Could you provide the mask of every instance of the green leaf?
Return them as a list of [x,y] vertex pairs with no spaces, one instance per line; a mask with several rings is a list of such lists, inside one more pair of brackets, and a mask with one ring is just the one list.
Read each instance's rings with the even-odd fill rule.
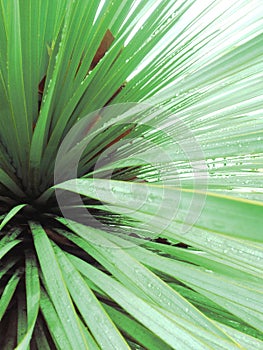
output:
[[[232,237],[236,237],[256,241],[263,242],[262,237],[258,229],[263,223],[263,218],[260,214],[262,210],[263,204],[259,202],[239,199],[233,197],[218,195],[191,190],[187,190],[170,187],[164,185],[131,183],[122,181],[97,179],[78,179],[74,180],[70,180],[62,184],[56,185],[56,188],[72,191],[96,199],[112,204],[116,207],[115,212],[123,208],[136,209],[126,214],[136,219],[139,213],[143,213],[153,215],[158,215],[162,219],[168,219],[167,227],[171,221],[179,221],[186,220],[184,224],[191,224],[191,217],[185,217],[188,207],[194,193],[198,200],[204,202],[204,207],[196,221],[195,225],[204,229],[211,230],[225,235],[229,234]],[[177,213],[174,213],[174,202],[178,200],[177,207]],[[144,188],[148,192],[145,198]]]
[[122,249],[127,247],[114,244],[111,239],[109,240],[106,233],[97,229],[86,227],[76,223],[71,223],[70,227],[80,236],[85,240],[75,238],[71,233],[66,236],[91,255],[113,274],[115,277],[133,293],[138,296],[142,297],[149,302],[153,302],[164,309],[171,310],[176,314],[180,315],[181,318],[185,318],[191,322],[195,322],[205,329],[209,329],[211,333],[218,334],[223,337],[226,336],[207,319],[202,316],[195,308],[156,276],[143,266],[128,253],[129,251]]
[[167,350],[172,349],[168,346],[152,333],[151,333],[144,327],[138,322],[121,312],[110,306],[104,303],[103,306],[106,310],[112,319],[125,334],[127,334],[138,342],[145,348],[155,350],[164,349],[162,350]]
[[17,165],[17,167],[19,163],[25,175],[28,158],[28,152],[32,130],[30,124],[30,119],[28,114],[23,72],[22,42],[21,29],[21,18],[20,9],[21,3],[16,0],[13,3],[7,2],[8,25],[7,58],[7,68],[8,96],[12,119],[11,118],[12,126],[11,131],[13,135],[13,139],[12,142],[14,146],[10,147],[10,152],[12,149],[12,154]]
[[94,338],[92,336],[88,330],[87,327],[86,328],[82,322],[82,330],[84,334],[86,341],[88,345],[88,348],[91,350],[98,350],[100,349]]
[[171,259],[163,258],[138,247],[130,249],[131,255],[138,259],[140,261],[181,281],[190,287],[211,299],[249,324],[263,332],[263,328],[261,326],[263,322],[261,310],[263,306],[263,296],[262,291],[263,281],[244,284],[242,280],[237,280],[230,276],[216,273],[211,270],[207,270],[202,267],[197,267],[193,265]]
[[240,343],[243,348],[248,350],[252,350],[254,349],[259,350],[262,348],[263,344],[263,343],[261,340],[254,338],[256,337],[251,337],[247,335],[242,332],[239,332],[239,331],[225,325],[220,324],[220,327],[225,330],[226,334],[227,333],[234,339],[239,343]]
[[80,325],[79,320],[68,291],[54,251],[45,231],[41,226],[41,225],[30,222],[30,226],[34,240],[34,242],[41,269],[47,286],[49,296],[54,304],[56,311],[65,331],[68,335],[70,343],[73,349],[77,345],[79,349],[86,349],[86,344]]
[[25,195],[21,189],[13,179],[2,169],[0,169],[0,182],[5,186],[13,193],[21,197],[24,197]]
[[27,332],[27,323],[26,302],[24,293],[20,293],[17,293],[17,343],[20,343],[25,336]]
[[0,225],[0,232],[6,224],[22,209],[27,205],[25,204],[20,204],[22,205],[18,205],[10,210],[3,220]]
[[28,348],[34,329],[38,314],[40,297],[40,289],[37,264],[35,256],[31,253],[27,251],[26,258],[26,268],[25,272],[26,276],[26,295],[27,301],[26,299],[27,305],[27,331],[22,340],[21,339],[16,348],[18,350],[23,350]]
[[20,279],[20,276],[19,272],[16,272],[9,280],[6,285],[1,296],[0,301],[0,320],[1,320],[6,311],[9,304],[15,292]]
[[[164,309],[161,312],[157,306],[137,296],[121,284],[92,266],[73,256],[69,257],[79,271],[93,281],[99,288],[103,288],[104,291],[129,313],[157,335],[165,342],[174,348],[180,346],[180,349],[211,349],[209,345],[213,340],[214,349],[240,349],[240,347],[221,338],[216,336],[213,336],[211,332],[207,332],[198,327],[199,334],[193,323],[184,320],[178,316],[173,316],[176,320],[170,318],[170,315],[166,317]],[[193,333],[185,330],[189,327],[189,328],[193,327]],[[137,307],[133,308],[136,303]]]
[[54,341],[54,342],[59,349],[74,349],[71,344],[65,331],[64,326],[55,309],[47,293],[43,290],[41,290],[41,294],[40,305],[41,311],[46,321],[47,326]]
[[74,266],[56,245],[53,248],[60,264],[63,275],[68,287],[69,291],[81,314],[92,334],[101,348],[114,349],[129,349],[128,345],[121,336],[100,303],[89,288],[79,273]]
[[10,232],[3,237],[0,242],[0,259],[14,247],[22,241],[15,238],[20,235],[21,231],[20,229],[17,229],[12,232]]

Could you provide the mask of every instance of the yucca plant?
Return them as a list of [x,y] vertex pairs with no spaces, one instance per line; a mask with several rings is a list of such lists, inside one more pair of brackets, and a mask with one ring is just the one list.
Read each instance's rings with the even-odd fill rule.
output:
[[206,350],[263,349],[263,280],[262,273],[263,251],[262,160],[263,106],[263,4],[261,0],[182,0],[78,0],[0,0],[0,96],[1,107],[0,130],[0,259],[0,349],[95,349]]

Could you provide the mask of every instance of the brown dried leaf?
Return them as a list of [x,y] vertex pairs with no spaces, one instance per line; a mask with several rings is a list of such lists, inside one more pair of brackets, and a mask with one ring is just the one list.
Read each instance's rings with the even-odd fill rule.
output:
[[114,37],[109,29],[108,28],[104,36],[96,53],[92,61],[90,68],[90,70],[94,68],[105,54],[110,47],[113,41],[114,41]]

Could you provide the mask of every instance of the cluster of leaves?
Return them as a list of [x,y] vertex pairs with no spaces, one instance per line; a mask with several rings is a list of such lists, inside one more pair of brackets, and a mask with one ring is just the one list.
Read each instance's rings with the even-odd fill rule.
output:
[[[73,0],[0,0],[0,216],[0,349],[151,349],[206,350],[263,349],[263,290],[262,265],[263,259],[262,149],[263,29],[261,0],[208,1],[192,0],[77,1]],[[85,120],[83,132],[66,144],[66,158],[60,157],[60,151],[72,128]],[[75,155],[79,150],[78,179],[72,177]],[[90,212],[89,221],[75,215],[81,209]],[[66,220],[61,205],[68,203]]]

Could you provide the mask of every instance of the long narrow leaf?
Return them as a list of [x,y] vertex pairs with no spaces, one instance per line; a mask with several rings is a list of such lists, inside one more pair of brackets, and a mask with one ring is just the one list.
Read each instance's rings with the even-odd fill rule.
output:
[[[128,208],[134,208],[139,212],[152,212],[155,216],[160,208],[160,204],[165,211],[160,214],[169,220],[169,218],[180,221],[189,219],[188,217],[184,218],[184,213],[189,207],[190,200],[194,192],[189,190],[181,190],[177,188],[146,184],[130,183],[118,181],[97,179],[78,179],[74,180],[70,180],[55,187],[72,191],[113,204],[119,207]],[[222,233],[226,235],[230,231],[232,236],[262,242],[262,237],[258,229],[263,223],[263,218],[261,214],[263,203],[248,201],[226,196],[221,196],[208,193],[197,192],[198,199],[204,202],[204,207],[195,225],[201,227]],[[175,217],[174,208],[174,202],[179,200],[178,207],[178,211]],[[147,197],[143,198],[143,191],[144,187],[147,191]],[[237,216],[240,220],[231,220]],[[124,194],[126,198],[126,204],[123,200]],[[136,212],[133,211],[131,215],[136,216]],[[220,215],[217,214],[220,207]],[[140,210],[136,208],[140,205]],[[133,201],[128,202],[129,198]]]
[[22,209],[26,206],[26,204],[22,204],[20,205],[19,205],[11,209],[8,214],[7,214],[3,220],[0,225],[0,230],[4,229],[3,228],[8,222],[9,221]]
[[67,334],[68,334],[70,343],[73,348],[77,345],[79,349],[85,349],[86,345],[85,340],[82,333],[77,315],[67,289],[53,249],[51,244],[43,228],[39,225],[31,222],[30,227],[32,231],[35,246],[40,264],[47,286],[49,295],[55,306],[59,317]]
[[47,326],[54,341],[58,348],[63,349],[74,349],[71,344],[66,333],[63,325],[51,301],[48,296],[45,292],[46,291],[42,290],[41,293],[40,305],[41,311],[46,321]]
[[203,318],[201,314],[195,309],[178,294],[177,294],[158,278],[134,259],[117,245],[108,240],[103,232],[96,229],[88,228],[74,223],[72,227],[76,233],[85,239],[85,241],[69,235],[67,237],[84,249],[102,264],[117,278],[135,294],[143,297],[150,302],[153,302],[165,309],[172,310],[181,317],[197,323],[201,326],[222,337],[226,336],[207,319]]
[[[211,333],[208,334],[199,328],[200,333],[198,336],[192,334],[186,331],[185,327],[187,323],[181,319],[176,322],[167,317],[155,307],[151,304],[138,297],[123,286],[123,285],[89,265],[74,256],[69,257],[79,270],[101,288],[119,304],[148,328],[150,329],[168,344],[175,348],[179,346],[182,349],[210,349],[209,343],[204,342],[199,338],[201,333],[203,337],[209,336],[209,341],[213,340],[214,344],[217,344],[217,349],[240,349],[240,347],[218,337],[213,337]],[[132,307],[136,302],[137,308]],[[182,322],[184,326],[180,326]]]
[[6,286],[5,287],[0,299],[0,320],[1,320],[12,298],[15,292],[20,279],[20,277],[19,273],[15,273],[9,280]]
[[18,350],[22,350],[27,349],[31,339],[34,329],[38,314],[40,297],[40,289],[38,273],[37,265],[36,261],[35,256],[27,252],[26,257],[26,293],[27,301],[26,299],[27,305],[27,331],[23,339],[19,343],[16,348]]
[[[78,308],[91,332],[102,349],[129,349],[129,347],[121,336],[103,308],[92,292],[86,284],[79,273],[68,259],[58,247],[54,246],[54,251],[55,251],[70,292]],[[103,324],[103,330],[101,327]]]

